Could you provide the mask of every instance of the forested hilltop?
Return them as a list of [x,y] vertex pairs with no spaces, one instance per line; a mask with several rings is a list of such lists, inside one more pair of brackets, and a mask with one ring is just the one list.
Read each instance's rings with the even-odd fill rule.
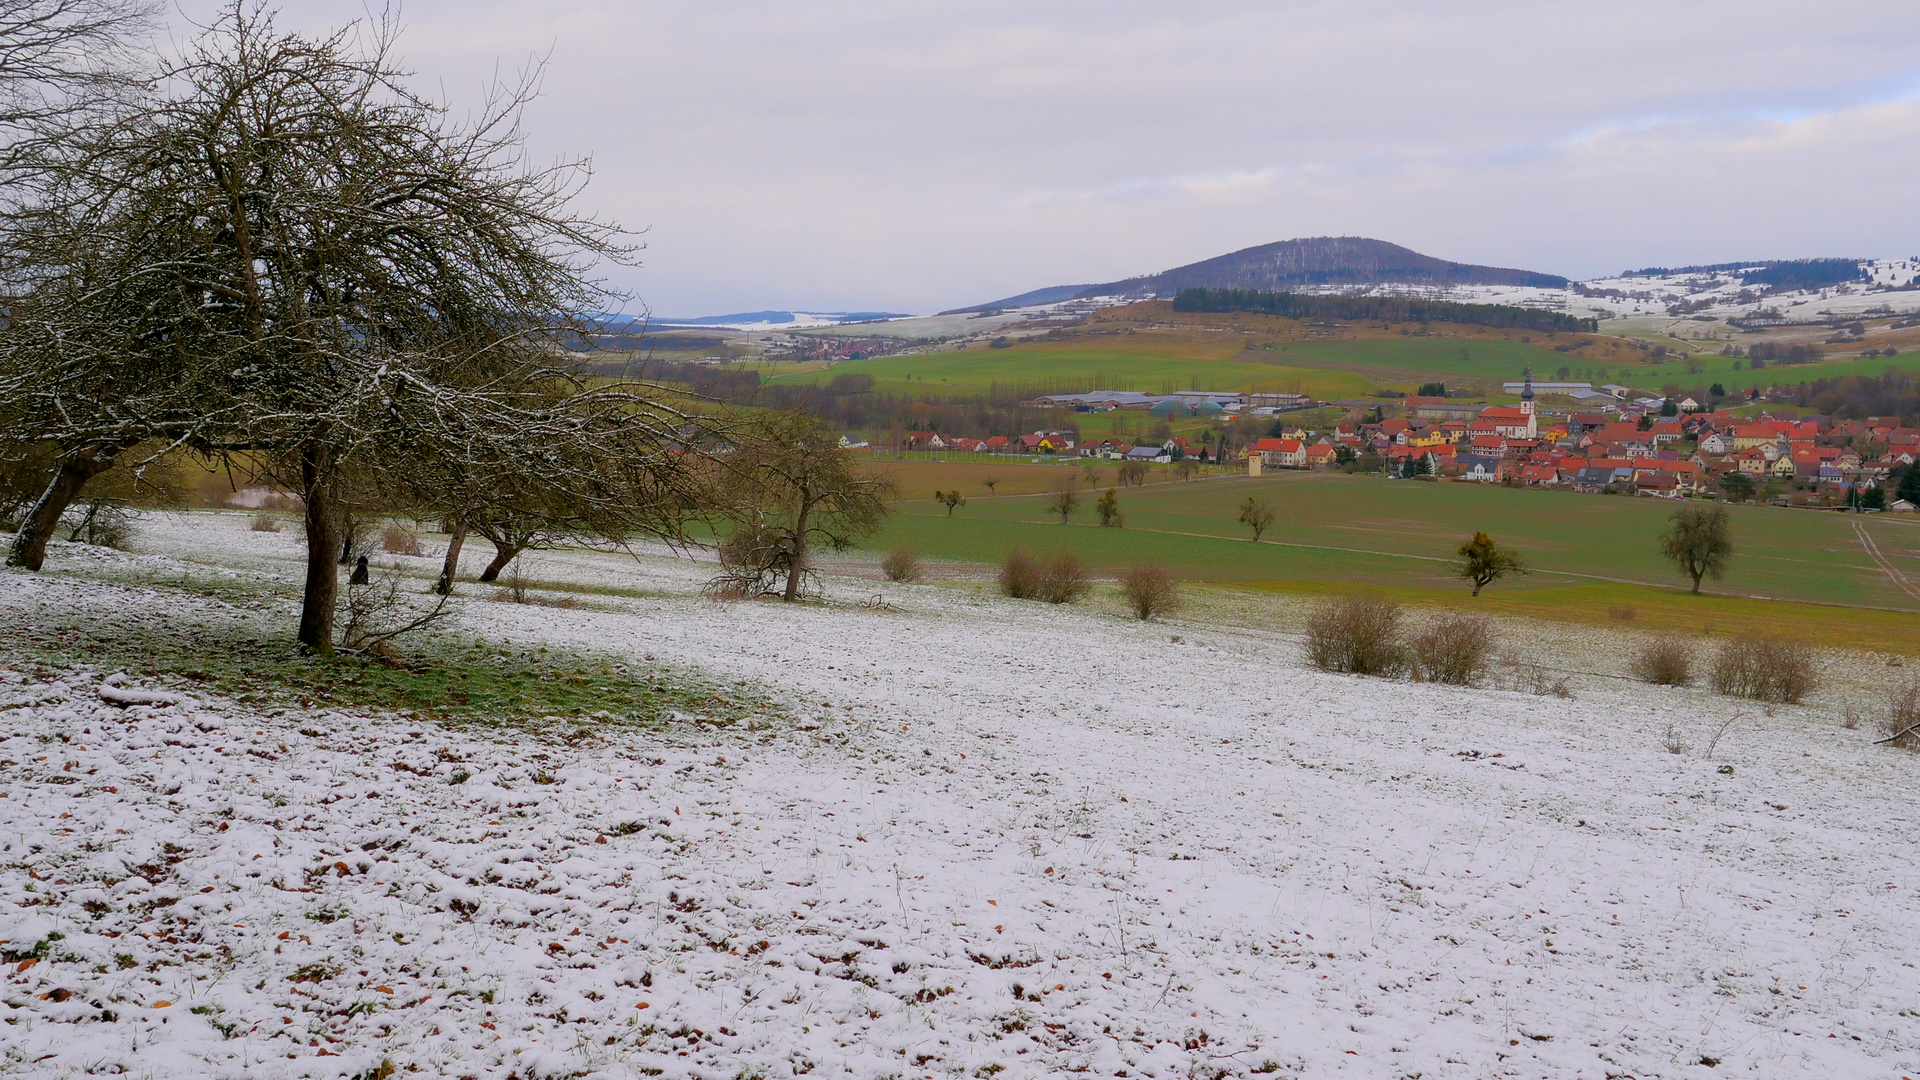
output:
[[1528,329],[1546,332],[1598,332],[1598,320],[1549,311],[1505,305],[1474,304],[1391,296],[1326,296],[1281,292],[1260,292],[1232,289],[1193,288],[1182,290],[1173,301],[1175,311],[1210,313],[1251,312],[1298,319],[1378,320],[1388,322],[1444,322],[1507,329]]

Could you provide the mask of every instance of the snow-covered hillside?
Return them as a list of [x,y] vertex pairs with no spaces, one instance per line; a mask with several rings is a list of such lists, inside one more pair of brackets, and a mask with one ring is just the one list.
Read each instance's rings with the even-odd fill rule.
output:
[[[1606,320],[1710,316],[1720,320],[1758,317],[1758,325],[1814,323],[1869,314],[1920,314],[1920,257],[1866,261],[1863,279],[1822,289],[1772,291],[1744,283],[1739,270],[1624,275],[1574,283],[1569,289],[1506,285],[1457,285],[1441,287],[1395,284],[1369,286],[1297,287],[1298,292],[1413,296],[1456,301],[1533,307]],[[1032,306],[1017,311],[1032,318],[1077,316],[1092,308],[1132,302],[1140,297],[1114,295]]]
[[[609,650],[764,685],[785,703],[754,730],[602,731],[574,739],[214,698],[174,685],[177,702],[119,705],[100,665],[48,670],[0,657],[0,949],[7,951],[0,1053],[14,1076],[357,1076],[379,1067],[449,1076],[1175,1076],[1896,1077],[1920,1073],[1919,756],[1883,749],[1818,706],[1777,710],[1630,683],[1605,649],[1568,663],[1573,699],[1329,676],[1304,669],[1286,632],[1138,623],[1099,613],[993,599],[961,588],[830,581],[830,605],[722,604],[698,599],[699,566],[556,552],[536,558],[536,577],[639,587],[573,611],[491,602],[470,585],[457,628],[513,651]],[[292,535],[245,532],[243,516],[148,519],[137,558],[58,548],[46,574],[0,573],[0,639],[28,626],[287,625],[285,594],[299,578]],[[219,588],[169,587],[183,572]]]

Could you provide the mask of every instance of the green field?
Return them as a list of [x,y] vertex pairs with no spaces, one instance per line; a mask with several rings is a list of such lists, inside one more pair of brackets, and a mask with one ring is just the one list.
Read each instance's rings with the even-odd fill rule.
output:
[[[1069,526],[1047,512],[1043,497],[969,495],[970,503],[953,517],[931,501],[907,500],[872,547],[910,543],[929,556],[986,564],[997,563],[1015,544],[1037,549],[1070,548],[1099,568],[1158,561],[1190,579],[1312,589],[1366,585],[1423,597],[1465,595],[1451,573],[1454,549],[1474,530],[1485,530],[1524,553],[1535,574],[1495,584],[1489,595],[1548,615],[1555,605],[1578,605],[1587,615],[1630,594],[1659,610],[1674,600],[1683,581],[1658,555],[1656,541],[1674,507],[1668,501],[1307,473],[1291,473],[1260,478],[1228,477],[1123,490],[1124,529],[1098,528],[1088,498]],[[1920,598],[1907,593],[1869,556],[1854,528],[1866,528],[1884,556],[1920,589],[1920,523],[1886,516],[1865,517],[1764,507],[1732,507],[1737,554],[1726,580],[1707,583],[1710,591],[1762,611],[1784,605],[1754,604],[1754,598],[1920,613]],[[1277,508],[1277,521],[1257,546],[1237,520],[1239,504],[1253,494]],[[1885,632],[1907,634],[1920,648],[1920,620],[1901,614]],[[1874,628],[1885,620],[1857,610],[1845,617]],[[1681,597],[1681,611],[1712,609],[1697,598]]]
[[1564,365],[1580,380],[1586,370],[1605,369],[1595,382],[1616,382],[1651,391],[1671,382],[1687,387],[1716,381],[1731,389],[1854,375],[1880,375],[1887,370],[1920,371],[1920,351],[1889,358],[1835,360],[1819,364],[1734,371],[1732,358],[1704,355],[1670,362],[1625,365],[1556,351],[1540,337],[1531,342],[1485,337],[1419,337],[1280,342],[1258,349],[1259,336],[1231,332],[1147,332],[1025,342],[1003,349],[982,348],[841,362],[826,368],[783,372],[770,377],[772,382],[813,384],[844,374],[871,374],[878,392],[913,395],[981,394],[995,385],[1039,393],[1104,389],[1164,393],[1185,390],[1297,392],[1328,400],[1360,398],[1380,387],[1412,392],[1422,382],[1437,381],[1495,389],[1495,382],[1517,379],[1529,366],[1538,378],[1550,379]]
[[1238,335],[1139,335],[1024,343],[1005,349],[978,348],[927,355],[895,356],[837,363],[828,370],[775,375],[775,382],[821,383],[841,374],[872,374],[876,391],[900,394],[981,393],[996,385],[1042,393],[1103,389],[1159,393],[1193,389],[1306,393],[1327,399],[1367,394],[1375,384],[1364,375],[1314,366],[1238,361],[1245,341]]

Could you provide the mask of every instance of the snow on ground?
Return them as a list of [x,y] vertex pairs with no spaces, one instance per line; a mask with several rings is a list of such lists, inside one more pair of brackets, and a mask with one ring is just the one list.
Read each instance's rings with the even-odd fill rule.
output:
[[[829,583],[848,602],[881,593],[889,606],[720,604],[697,598],[698,566],[553,552],[542,569],[645,590],[569,611],[488,602],[470,585],[461,628],[512,648],[614,650],[763,683],[787,703],[766,731],[607,732],[579,741],[205,698],[120,707],[101,698],[107,669],[44,671],[0,658],[0,880],[4,1067],[19,1076],[361,1076],[380,1066],[447,1076],[1186,1076],[1895,1077],[1920,1073],[1920,890],[1913,795],[1920,757],[1886,750],[1817,709],[1762,710],[1693,691],[1659,692],[1615,678],[1579,677],[1573,700],[1326,675],[1304,669],[1287,634],[1133,622],[940,587]],[[82,617],[136,627],[160,614],[218,620],[249,610],[230,590],[292,593],[294,538],[245,532],[234,514],[148,520],[139,558],[57,548],[50,573],[0,575],[0,636],[33,620]],[[221,595],[170,586],[188,551],[223,564]],[[1663,749],[1670,727],[1691,749]]]

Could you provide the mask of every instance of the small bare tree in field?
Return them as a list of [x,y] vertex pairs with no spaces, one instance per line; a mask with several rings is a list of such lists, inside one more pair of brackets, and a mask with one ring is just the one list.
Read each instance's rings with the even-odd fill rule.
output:
[[1143,486],[1146,481],[1148,470],[1146,463],[1138,461],[1128,461],[1123,464],[1120,473],[1122,481],[1122,486]]
[[1082,466],[1080,475],[1083,483],[1090,488],[1099,486],[1102,475],[1102,471],[1098,464],[1093,461],[1089,461]]
[[1664,556],[1692,580],[1691,593],[1698,595],[1703,577],[1718,580],[1723,577],[1734,553],[1730,518],[1726,510],[1720,506],[1688,505],[1680,508],[1672,516],[1669,529],[1660,538],[1661,549]]
[[1456,572],[1472,584],[1472,595],[1477,597],[1485,586],[1510,573],[1529,573],[1518,553],[1502,548],[1485,532],[1477,532],[1457,550],[1463,561]]
[[1000,481],[998,477],[992,474],[988,474],[983,476],[981,481],[983,485],[987,489],[989,496],[993,496],[996,492],[997,486]]
[[822,419],[803,412],[768,414],[738,429],[735,449],[721,456],[723,502],[734,531],[721,550],[722,572],[715,591],[728,594],[744,589],[747,594],[776,591],[788,603],[800,597],[814,546],[841,551],[880,528],[896,492],[891,480],[863,473],[852,454],[840,447],[838,434]]
[[1180,599],[1178,586],[1169,570],[1159,565],[1142,565],[1129,568],[1121,572],[1118,579],[1121,593],[1129,608],[1142,621],[1150,620],[1156,616],[1170,612],[1179,606]]
[[1258,543],[1263,533],[1277,517],[1277,513],[1270,505],[1252,495],[1240,506],[1239,522],[1249,527],[1253,533],[1253,541]]
[[1081,503],[1081,496],[1076,488],[1069,486],[1054,493],[1049,499],[1047,505],[1050,512],[1060,515],[1062,524],[1068,524],[1071,516]]
[[966,498],[957,488],[950,491],[935,491],[935,501],[946,507],[947,516],[951,517],[956,508],[966,505]]
[[1183,481],[1191,481],[1196,478],[1201,468],[1200,464],[1196,459],[1189,457],[1184,457],[1174,464],[1174,473]]
[[1116,489],[1109,488],[1094,505],[1102,527],[1124,527],[1124,516],[1119,509],[1119,502]]

